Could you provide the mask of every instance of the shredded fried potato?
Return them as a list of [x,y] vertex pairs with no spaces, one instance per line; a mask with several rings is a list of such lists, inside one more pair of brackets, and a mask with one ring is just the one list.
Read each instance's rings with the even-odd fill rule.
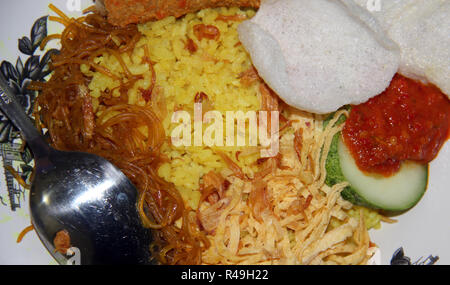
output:
[[[342,114],[347,115],[346,111],[337,112],[330,124],[323,130],[323,117],[293,111],[288,119],[293,121],[292,130],[280,137],[281,167],[257,181],[253,179],[244,180],[235,176],[223,176],[232,183],[222,199],[213,203],[206,201],[200,205],[200,213],[213,209],[216,228],[207,235],[212,245],[202,254],[202,259],[205,264],[365,264],[370,257],[368,251],[370,239],[362,215],[359,220],[349,216],[346,212],[353,205],[341,198],[340,193],[348,184],[342,183],[329,188],[324,182],[326,174],[325,161],[333,136],[342,129],[334,124]],[[333,217],[340,220],[341,225],[336,228],[330,228],[330,219]],[[252,195],[259,195],[257,201],[265,204],[258,207],[251,200]]]

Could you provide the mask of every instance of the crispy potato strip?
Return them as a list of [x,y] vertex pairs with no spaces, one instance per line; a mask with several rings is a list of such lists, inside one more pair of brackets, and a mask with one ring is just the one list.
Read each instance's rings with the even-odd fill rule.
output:
[[[333,136],[341,130],[341,126],[334,126],[340,115],[347,115],[346,110],[338,112],[324,129],[322,117],[291,110],[288,119],[293,122],[289,130],[283,133],[280,138],[279,167],[266,175],[248,179],[242,179],[236,175],[224,176],[231,183],[223,198],[230,202],[216,211],[215,230],[210,232],[207,236],[212,246],[203,253],[202,258],[204,264],[366,264],[370,257],[368,253],[370,239],[361,213],[360,219],[351,218],[346,211],[352,208],[352,204],[342,199],[340,193],[349,184],[343,183],[329,187],[324,183],[326,175],[325,162]],[[214,209],[218,204],[203,203],[201,206],[204,212],[209,208]],[[339,220],[339,226],[334,227],[330,224],[332,219]],[[257,200],[257,212],[253,207]]]

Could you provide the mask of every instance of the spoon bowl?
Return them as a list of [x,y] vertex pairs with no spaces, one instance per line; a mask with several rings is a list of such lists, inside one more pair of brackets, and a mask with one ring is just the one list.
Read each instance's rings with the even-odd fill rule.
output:
[[35,176],[30,193],[30,208],[33,225],[44,244],[61,265],[67,262],[67,257],[55,251],[53,240],[57,232],[64,230],[68,232],[72,246],[77,248],[81,264],[148,264],[150,259],[149,253],[150,235],[148,230],[143,228],[136,205],[137,197],[137,190],[124,174],[116,167],[106,160],[95,155],[77,152],[64,152],[51,150],[48,157],[38,160],[36,164]]

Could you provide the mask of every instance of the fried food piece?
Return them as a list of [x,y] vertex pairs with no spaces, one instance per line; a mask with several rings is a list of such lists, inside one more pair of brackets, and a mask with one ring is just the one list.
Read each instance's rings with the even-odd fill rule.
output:
[[119,26],[125,26],[134,23],[143,23],[148,21],[157,20],[170,16],[180,17],[188,13],[195,12],[199,10],[207,8],[228,7],[247,7],[258,8],[260,4],[260,0],[97,0],[96,3],[98,10],[107,16],[109,22],[114,25]]
[[68,250],[71,246],[71,241],[69,233],[65,230],[60,230],[62,231],[57,232],[53,242],[54,243],[55,251],[55,252],[59,252],[62,254],[66,254]]

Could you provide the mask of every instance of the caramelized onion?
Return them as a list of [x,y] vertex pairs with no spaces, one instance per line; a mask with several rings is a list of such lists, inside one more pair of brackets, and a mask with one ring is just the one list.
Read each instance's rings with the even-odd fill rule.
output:
[[229,156],[224,153],[220,151],[217,151],[217,154],[224,160],[228,167],[233,173],[235,176],[243,180],[247,180],[245,179],[247,178],[243,171]]
[[193,27],[194,31],[194,34],[200,42],[203,39],[218,40],[220,37],[220,33],[219,29],[216,26],[212,25],[198,24]]
[[261,179],[255,179],[253,182],[253,188],[249,195],[249,204],[252,210],[252,213],[256,220],[263,223],[263,218],[262,213],[265,211],[269,211],[270,205],[267,190],[267,186],[266,182]]

